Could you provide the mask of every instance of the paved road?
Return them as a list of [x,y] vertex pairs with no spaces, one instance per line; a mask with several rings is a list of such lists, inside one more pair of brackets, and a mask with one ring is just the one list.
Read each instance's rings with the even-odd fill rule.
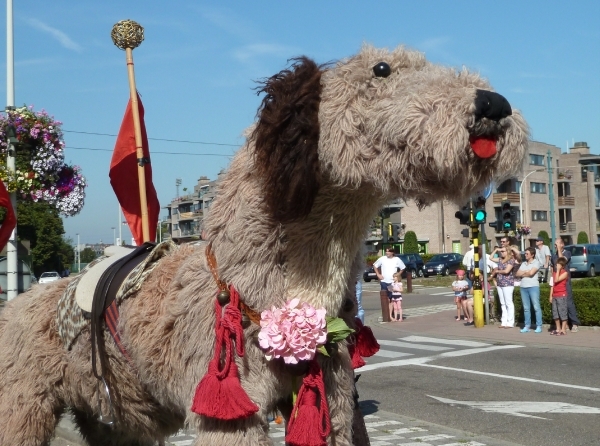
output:
[[[381,314],[378,282],[364,283],[363,300],[367,318],[381,344],[381,351],[362,368],[358,388],[372,446],[402,445],[461,446],[547,445],[560,443],[572,446],[600,444],[600,386],[597,369],[600,358],[600,331],[586,330],[557,339],[545,333],[521,335],[517,330],[499,330],[492,326],[477,329],[454,322],[453,293],[447,288],[415,287],[415,294],[405,294],[403,304],[406,320],[401,323],[380,324],[377,320]],[[193,432],[182,432],[168,440],[171,446],[192,446],[195,439]],[[283,445],[284,432],[282,426],[271,423],[271,435],[276,445]],[[56,439],[52,446],[74,445],[79,443]]]

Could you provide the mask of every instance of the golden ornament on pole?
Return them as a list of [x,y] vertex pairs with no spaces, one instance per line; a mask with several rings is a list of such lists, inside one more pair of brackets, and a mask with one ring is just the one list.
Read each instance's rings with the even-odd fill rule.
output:
[[[119,48],[125,51],[130,91],[131,106],[134,123],[137,159],[141,161],[144,157],[138,104],[132,51],[141,44],[144,39],[144,31],[143,27],[133,20],[123,20],[114,25],[111,32],[111,37],[115,45]],[[148,209],[146,193],[145,170],[145,166],[144,162],[138,162],[138,179],[141,209],[143,237],[142,243],[149,241],[149,226]]]

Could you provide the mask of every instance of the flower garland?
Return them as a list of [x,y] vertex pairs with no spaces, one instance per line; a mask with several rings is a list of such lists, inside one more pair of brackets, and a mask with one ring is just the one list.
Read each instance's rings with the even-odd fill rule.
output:
[[[67,165],[64,161],[64,144],[61,122],[55,120],[44,111],[34,112],[32,107],[25,106],[7,112],[5,116],[0,116],[0,154],[0,180],[6,183],[9,192],[17,192],[22,198],[36,202],[42,200],[54,206],[64,216],[73,216],[80,212],[84,204],[86,181],[80,167]],[[8,144],[8,129],[13,126],[17,138],[15,159],[16,167],[14,173],[9,171],[6,165],[6,159]]]

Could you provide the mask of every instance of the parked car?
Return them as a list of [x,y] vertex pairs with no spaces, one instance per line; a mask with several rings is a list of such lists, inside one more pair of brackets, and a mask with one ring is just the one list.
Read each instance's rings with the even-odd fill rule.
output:
[[52,282],[60,279],[61,277],[59,273],[55,271],[51,271],[53,272],[45,272],[41,274],[39,280],[38,278],[38,283],[41,284]]
[[402,277],[405,278],[408,270],[411,275],[413,279],[419,277],[423,277],[423,268],[424,262],[419,254],[399,254],[398,256],[403,262],[406,266],[405,270]]
[[[402,274],[402,278],[406,278],[407,271],[411,273],[412,278],[421,277],[423,276],[423,272],[422,268],[424,262],[419,254],[396,254],[395,256],[401,259],[406,267]],[[372,265],[363,272],[363,279],[365,282],[369,282],[372,280],[378,280],[375,271]]]
[[570,270],[573,275],[586,275],[592,277],[596,276],[596,269],[600,268],[600,244],[578,244],[574,245],[568,245],[563,248],[571,253],[571,260],[569,265]]
[[455,253],[445,253],[443,254],[436,254],[424,265],[423,270],[424,276],[427,277],[433,275],[438,275],[447,276],[455,272],[463,267],[462,262],[463,255]]

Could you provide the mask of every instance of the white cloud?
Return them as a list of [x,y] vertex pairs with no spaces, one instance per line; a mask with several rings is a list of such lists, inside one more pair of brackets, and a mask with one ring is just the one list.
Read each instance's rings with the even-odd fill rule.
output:
[[82,47],[74,41],[63,32],[58,29],[51,27],[40,21],[36,19],[28,19],[27,23],[34,28],[43,32],[47,33],[60,43],[65,48],[79,52],[82,52]]

